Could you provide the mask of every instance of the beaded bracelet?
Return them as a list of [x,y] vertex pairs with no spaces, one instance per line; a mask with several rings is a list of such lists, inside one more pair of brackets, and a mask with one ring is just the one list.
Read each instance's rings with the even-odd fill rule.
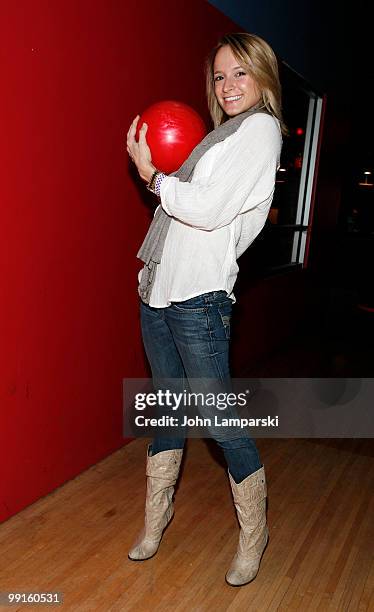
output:
[[160,189],[162,180],[167,176],[163,173],[157,170],[156,169],[146,187],[150,191],[158,196],[160,195]]
[[163,180],[166,176],[164,173],[160,172],[157,176],[156,178],[154,191],[157,196],[160,196],[160,192],[161,184]]
[[146,186],[147,189],[154,193],[154,187],[156,178],[159,171],[156,169],[153,173],[151,178],[147,185]]

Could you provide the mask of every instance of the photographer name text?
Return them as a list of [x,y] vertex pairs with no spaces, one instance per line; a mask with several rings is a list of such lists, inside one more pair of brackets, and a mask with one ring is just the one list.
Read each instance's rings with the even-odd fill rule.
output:
[[146,417],[142,415],[135,416],[135,425],[141,427],[189,427],[211,427],[212,425],[225,427],[229,426],[242,427],[278,427],[278,416],[274,417],[270,416],[259,418],[226,418],[215,416],[211,418],[197,416],[191,417],[183,416],[183,420],[175,416],[164,415],[158,418],[152,417]]

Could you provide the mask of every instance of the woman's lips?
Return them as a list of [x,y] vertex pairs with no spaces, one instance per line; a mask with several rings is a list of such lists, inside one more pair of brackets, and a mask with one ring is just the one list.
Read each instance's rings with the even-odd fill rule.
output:
[[242,95],[238,96],[231,96],[228,98],[224,98],[224,103],[227,104],[232,104],[236,102],[238,102],[242,99]]

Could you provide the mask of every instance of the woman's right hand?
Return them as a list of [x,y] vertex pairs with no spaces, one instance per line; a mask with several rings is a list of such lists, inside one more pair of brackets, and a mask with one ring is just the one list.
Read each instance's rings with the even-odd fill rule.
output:
[[139,141],[137,142],[135,138],[138,123],[139,119],[139,115],[137,115],[130,126],[127,135],[127,150],[131,159],[135,164],[138,170],[140,176],[144,181],[149,182],[156,169],[152,162],[151,152],[146,140],[146,134],[149,126],[144,122],[139,132]]

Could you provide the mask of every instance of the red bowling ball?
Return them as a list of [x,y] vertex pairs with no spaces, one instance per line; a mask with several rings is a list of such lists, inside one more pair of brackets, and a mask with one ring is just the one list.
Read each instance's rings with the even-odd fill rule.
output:
[[151,151],[153,164],[160,170],[166,173],[171,173],[178,169],[186,159],[193,149],[203,138],[206,134],[206,128],[204,122],[195,110],[182,102],[172,101],[163,101],[151,105],[141,116],[138,122],[136,137],[138,141],[140,127],[146,122],[148,126],[146,139]]

